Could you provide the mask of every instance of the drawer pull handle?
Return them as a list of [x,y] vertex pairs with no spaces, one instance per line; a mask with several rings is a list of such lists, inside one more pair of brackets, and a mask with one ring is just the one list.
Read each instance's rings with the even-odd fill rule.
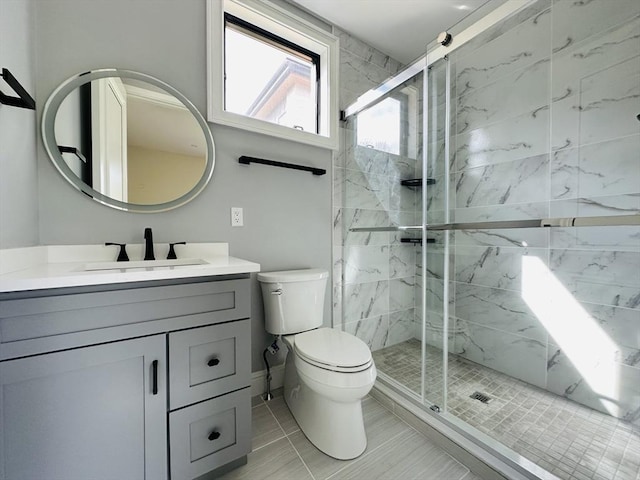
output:
[[277,290],[272,290],[271,293],[273,295],[282,295],[283,293],[282,289],[275,289]]
[[152,394],[157,396],[158,392],[158,360],[154,360],[152,363]]
[[210,441],[212,441],[218,439],[221,435],[220,433],[216,431],[213,431],[209,434],[208,439]]
[[211,358],[207,363],[208,366],[210,367],[218,365],[220,362],[218,358]]

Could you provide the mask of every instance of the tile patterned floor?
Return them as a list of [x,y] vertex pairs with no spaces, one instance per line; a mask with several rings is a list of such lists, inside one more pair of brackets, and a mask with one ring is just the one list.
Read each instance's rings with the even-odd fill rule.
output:
[[424,436],[417,432],[370,396],[363,400],[363,409],[368,440],[367,448],[362,456],[349,462],[334,459],[317,450],[304,436],[288,409],[281,394],[269,402],[264,402],[258,397],[254,398],[252,413],[253,428],[252,451],[249,455],[247,464],[228,473],[221,478],[228,480],[235,479],[321,480],[330,479],[334,480],[353,479],[371,480],[414,479],[447,480],[482,480]]
[[[453,355],[448,356],[448,402],[449,412],[516,451],[562,479],[571,480],[640,480],[640,427],[634,426],[508,376]],[[420,375],[421,346],[419,340],[411,340],[374,352],[374,359],[378,370],[415,392],[420,392]],[[431,386],[426,396],[436,404],[442,400],[442,350],[430,348],[427,355],[426,385]],[[487,405],[468,397],[477,390],[493,398]]]

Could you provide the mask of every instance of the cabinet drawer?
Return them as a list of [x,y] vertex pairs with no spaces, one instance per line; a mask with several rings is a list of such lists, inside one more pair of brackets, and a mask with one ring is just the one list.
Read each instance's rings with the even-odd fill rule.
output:
[[182,331],[169,334],[169,358],[170,404],[171,410],[248,386],[250,382],[250,319],[239,321]]
[[37,298],[5,299],[0,294],[0,359],[24,356],[56,350],[61,350],[94,343],[100,343],[188,327],[192,324],[205,324],[220,323],[250,317],[250,292],[248,279],[204,282],[73,294],[54,294]]
[[169,413],[170,455],[171,478],[175,480],[183,480],[196,478],[245,455],[250,452],[251,422],[250,387],[176,411]]

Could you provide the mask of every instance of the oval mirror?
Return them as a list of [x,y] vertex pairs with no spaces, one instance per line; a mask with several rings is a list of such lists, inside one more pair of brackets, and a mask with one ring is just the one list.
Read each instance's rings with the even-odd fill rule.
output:
[[77,75],[64,82],[51,94],[44,107],[42,122],[43,142],[50,157],[57,169],[72,185],[100,203],[122,210],[134,212],[160,212],[181,206],[196,197],[210,180],[214,167],[215,153],[213,139],[206,121],[186,97],[169,85],[151,76],[132,71],[115,69],[100,69]]

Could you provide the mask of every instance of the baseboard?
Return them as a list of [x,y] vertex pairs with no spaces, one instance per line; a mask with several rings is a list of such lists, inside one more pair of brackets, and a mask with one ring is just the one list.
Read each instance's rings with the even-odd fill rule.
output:
[[[251,397],[262,395],[266,392],[266,369],[261,371],[253,372],[251,378]],[[283,386],[284,382],[284,365],[278,365],[270,368],[272,378],[271,381],[271,389],[272,391]]]

